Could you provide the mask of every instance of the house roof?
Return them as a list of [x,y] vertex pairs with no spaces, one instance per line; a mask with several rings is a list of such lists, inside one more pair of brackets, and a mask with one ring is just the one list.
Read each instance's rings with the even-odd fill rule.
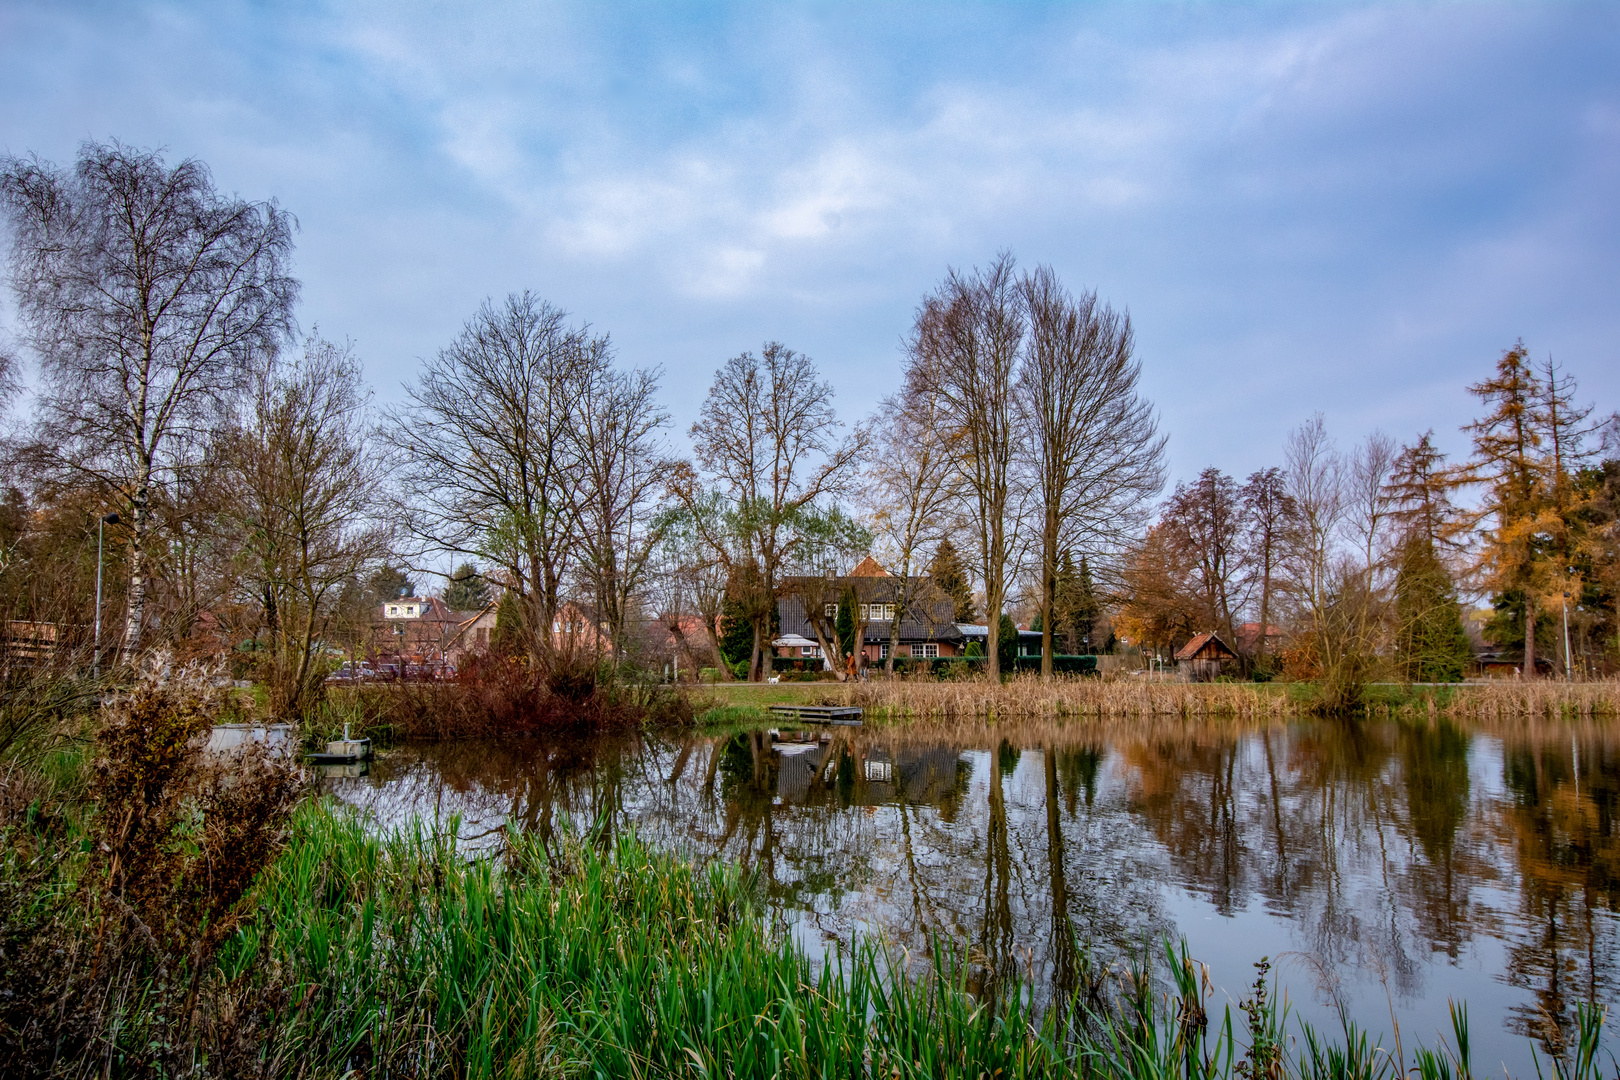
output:
[[1175,660],[1180,661],[1223,659],[1236,657],[1236,653],[1229,647],[1213,632],[1207,632],[1195,636],[1175,653]]
[[884,578],[892,576],[869,555],[847,575],[855,578]]

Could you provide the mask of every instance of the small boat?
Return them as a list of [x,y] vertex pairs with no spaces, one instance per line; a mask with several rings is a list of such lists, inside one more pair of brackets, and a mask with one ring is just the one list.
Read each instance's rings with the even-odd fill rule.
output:
[[328,742],[324,753],[316,752],[306,755],[306,760],[315,765],[339,765],[350,764],[369,759],[372,753],[371,742],[368,738],[350,739],[348,725],[345,724],[343,739]]

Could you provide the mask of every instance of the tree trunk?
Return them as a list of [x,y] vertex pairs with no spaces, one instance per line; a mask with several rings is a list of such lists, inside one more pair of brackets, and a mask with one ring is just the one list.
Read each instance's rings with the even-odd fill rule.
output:
[[1525,637],[1523,667],[1523,678],[1535,678],[1537,674],[1535,664],[1535,641],[1536,617],[1533,600],[1530,596],[1527,588],[1525,604]]
[[132,499],[132,513],[130,549],[130,573],[125,627],[122,648],[123,663],[133,663],[141,648],[147,585],[145,570],[145,545],[150,526],[150,487],[144,483],[135,493]]

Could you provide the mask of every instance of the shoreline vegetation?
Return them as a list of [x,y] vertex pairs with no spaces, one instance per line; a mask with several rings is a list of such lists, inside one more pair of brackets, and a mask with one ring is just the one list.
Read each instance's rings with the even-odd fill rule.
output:
[[[1047,683],[1031,675],[997,684],[982,679],[953,681],[906,680],[803,684],[725,684],[688,691],[698,723],[768,720],[770,705],[819,703],[862,706],[868,726],[927,726],[976,720],[997,723],[1033,720],[1091,722],[1156,717],[1196,720],[1277,720],[1318,715],[1311,684],[1203,683],[1199,684],[1058,677]],[[1620,678],[1571,682],[1550,680],[1423,686],[1391,683],[1369,687],[1366,705],[1354,715],[1376,718],[1428,717],[1471,722],[1569,718],[1604,720],[1620,717]]]
[[[653,851],[632,835],[589,833],[551,844],[515,830],[473,847],[415,817],[386,834],[361,814],[306,795],[296,771],[254,752],[220,758],[202,749],[223,702],[206,680],[147,677],[105,705],[93,743],[48,737],[13,747],[0,774],[0,1075],[12,1076],[537,1077],[564,1076],[1071,1076],[1216,1080],[1458,1080],[1472,1075],[1464,1009],[1450,1041],[1405,1052],[1350,1025],[1327,1033],[1291,1018],[1264,966],[1247,998],[1217,1014],[1203,969],[1181,944],[1144,942],[1135,956],[1095,957],[1074,940],[1049,985],[1017,966],[940,940],[927,956],[895,953],[878,940],[857,941],[820,967],[762,906],[754,884],[739,868]],[[1604,1014],[1584,1007],[1552,1067],[1562,1080],[1598,1080]],[[1222,703],[1246,687],[1159,687]],[[1516,695],[1503,701],[1568,711],[1569,697]],[[1094,695],[1114,688],[1091,681],[1067,688]],[[1154,707],[1189,699],[1159,694]]]
[[[56,854],[59,880],[35,893],[7,930],[8,953],[16,949],[18,921],[49,930],[60,981],[97,993],[91,1002],[9,1001],[2,1049],[7,1075],[548,1077],[585,1076],[1117,1077],[1123,1080],[1386,1080],[1472,1077],[1465,1005],[1455,1008],[1453,1038],[1402,1052],[1398,1038],[1375,1037],[1347,1022],[1341,1031],[1322,1031],[1292,1017],[1263,959],[1247,996],[1217,1012],[1202,966],[1181,945],[1144,943],[1139,954],[1101,965],[1076,943],[1062,989],[1038,1005],[1015,966],[991,967],[943,942],[928,957],[909,957],[864,940],[818,967],[760,908],[750,880],[733,866],[700,866],[649,849],[632,836],[584,836],[547,848],[527,834],[507,834],[500,853],[470,852],[455,841],[456,821],[437,832],[418,819],[380,836],[355,812],[312,801],[291,817],[284,850],[263,871],[227,935],[204,961],[154,950],[98,978],[94,921],[73,919],[91,869],[83,854]],[[1548,1071],[1564,1080],[1602,1078],[1604,1014],[1582,1007],[1572,1040]],[[76,1006],[97,1012],[78,1046],[48,1029]],[[8,844],[7,882],[15,899],[17,845]],[[19,1004],[34,1014],[31,1029],[16,1024]]]

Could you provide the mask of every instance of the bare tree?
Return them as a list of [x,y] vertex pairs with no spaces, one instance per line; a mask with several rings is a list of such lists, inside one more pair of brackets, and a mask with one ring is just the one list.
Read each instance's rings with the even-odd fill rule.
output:
[[342,587],[388,553],[388,532],[379,515],[385,478],[382,460],[370,447],[365,390],[360,365],[350,349],[311,336],[298,359],[270,363],[256,378],[246,423],[225,440],[230,473],[238,493],[228,512],[243,540],[238,561],[245,591],[260,605],[268,641],[266,681],[273,715],[290,718],[302,716],[317,700],[325,672],[317,661],[318,647],[333,619]]
[[1348,536],[1361,553],[1369,588],[1373,586],[1374,569],[1383,561],[1386,533],[1392,522],[1393,507],[1388,486],[1400,452],[1396,442],[1381,431],[1373,431],[1354,451],[1345,466],[1346,529]]
[[1240,492],[1246,521],[1247,559],[1258,581],[1259,599],[1259,627],[1254,660],[1256,667],[1264,667],[1270,623],[1274,610],[1275,588],[1282,562],[1292,543],[1298,527],[1298,507],[1287,489],[1287,481],[1281,469],[1273,467],[1252,473]]
[[499,306],[487,300],[451,344],[425,363],[417,384],[407,388],[408,405],[385,414],[385,431],[401,452],[408,527],[423,547],[479,557],[498,568],[498,583],[516,595],[523,639],[535,656],[549,651],[563,584],[580,559],[579,458],[574,430],[580,397],[606,366],[607,342],[584,327],[568,327],[566,314],[527,292],[508,296]]
[[668,465],[658,437],[670,418],[657,401],[658,373],[642,370],[622,372],[600,367],[591,372],[579,398],[573,436],[578,448],[579,485],[574,491],[582,541],[583,570],[590,583],[599,616],[606,625],[608,639],[621,654],[626,642],[626,617],[633,593],[641,586],[660,534],[655,505],[664,487]]
[[922,571],[933,546],[945,535],[961,495],[959,473],[952,467],[947,430],[938,397],[903,392],[881,403],[875,426],[877,444],[865,478],[864,491],[874,542],[873,555],[894,578],[896,617],[890,621],[890,646],[885,668],[892,675],[903,622],[921,590],[932,589]]
[[[748,591],[745,606],[755,629],[750,672],[762,679],[770,675],[769,625],[781,574],[791,564],[805,535],[797,523],[820,500],[838,495],[848,489],[866,441],[862,431],[838,440],[831,385],[820,379],[811,359],[775,342],[767,342],[757,358],[748,351],[728,361],[717,373],[691,435],[698,463],[721,485],[735,524],[727,533],[741,542],[741,551],[729,551],[712,539],[711,545],[731,563],[733,587]],[[690,505],[702,497],[696,486],[686,488],[683,497]]]
[[729,682],[733,678],[720,646],[719,625],[732,565],[732,553],[740,546],[733,538],[734,519],[720,493],[701,490],[689,464],[681,461],[669,469],[670,489],[678,504],[665,512],[658,531],[664,562],[674,581],[664,586],[669,601],[664,610],[676,612],[672,633],[680,637],[679,613],[689,607],[701,619],[720,680]]
[[1164,437],[1158,434],[1152,408],[1139,394],[1140,363],[1133,356],[1134,337],[1128,316],[1098,302],[1094,291],[1071,297],[1050,268],[1044,266],[1023,277],[1018,285],[1028,325],[1017,387],[1018,412],[1039,527],[1039,600],[1042,622],[1042,678],[1052,678],[1054,609],[1060,556],[1074,547],[1094,555],[1121,551],[1141,525],[1148,502],[1164,484]]
[[251,202],[217,194],[207,167],[190,158],[169,169],[159,154],[115,144],[86,143],[71,174],[36,158],[6,160],[0,170],[0,196],[12,226],[11,276],[25,338],[41,362],[40,441],[57,467],[91,474],[119,493],[129,509],[129,586],[122,648],[127,658],[141,647],[148,582],[147,551],[155,488],[169,480],[177,464],[172,450],[180,433],[211,425],[223,402],[247,386],[254,357],[270,353],[290,332],[298,286],[288,271],[294,220],[272,202]]
[[1243,542],[1244,523],[1241,496],[1235,481],[1215,467],[1208,467],[1189,485],[1178,485],[1166,509],[1163,520],[1170,541],[1179,551],[1180,561],[1192,570],[1192,585],[1206,629],[1222,633],[1228,642],[1235,641],[1235,613],[1244,605],[1248,571]]
[[1344,514],[1343,461],[1327,431],[1320,412],[1289,434],[1285,449],[1285,473],[1288,493],[1298,512],[1298,529],[1289,556],[1290,590],[1309,612],[1320,613],[1326,605],[1332,568],[1334,538]]
[[978,557],[988,628],[986,668],[991,679],[999,677],[999,624],[1008,589],[1009,571],[1015,564],[1020,518],[1017,509],[1016,447],[1020,435],[1015,431],[1014,392],[1025,327],[1012,256],[1003,252],[989,267],[969,273],[950,270],[945,280],[921,303],[907,347],[905,373],[908,391],[937,400],[946,424],[952,459],[959,475]]
[[[795,552],[795,575],[789,582],[789,591],[800,600],[822,653],[841,680],[846,676],[846,655],[836,627],[838,605],[846,600],[849,584],[842,574],[862,553],[871,550],[873,534],[835,506],[826,512],[808,512],[795,522],[802,538]],[[856,618],[856,650],[864,639],[866,620],[858,619],[859,606],[851,612]]]

